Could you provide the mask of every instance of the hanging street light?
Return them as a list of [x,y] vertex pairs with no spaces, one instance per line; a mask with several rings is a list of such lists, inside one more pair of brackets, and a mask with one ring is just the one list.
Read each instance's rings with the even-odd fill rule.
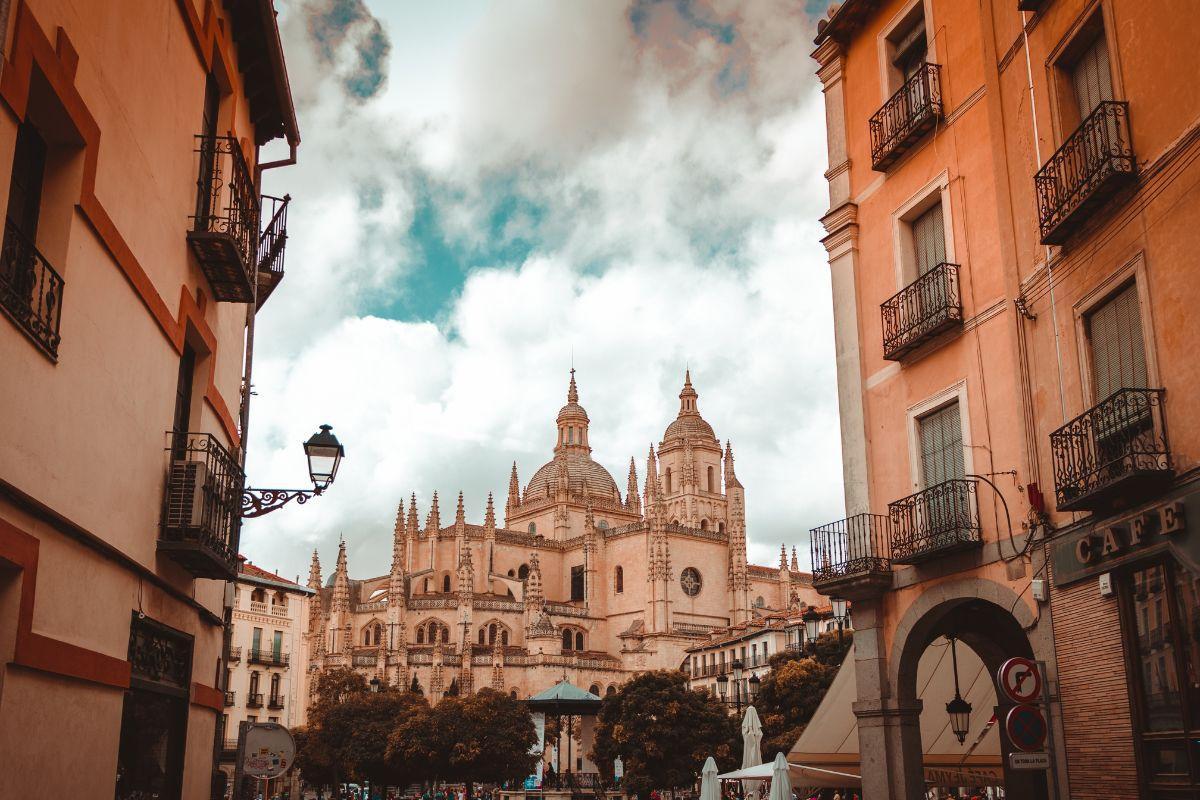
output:
[[728,684],[729,680],[728,676],[723,673],[716,678],[717,689],[723,705],[727,703]]
[[761,680],[757,674],[750,676],[748,683],[748,689],[749,701],[752,705],[757,699],[761,684]]
[[242,519],[258,517],[274,511],[295,499],[298,504],[303,504],[312,497],[321,495],[334,481],[341,461],[346,451],[333,433],[331,426],[324,424],[303,445],[308,462],[309,475],[314,489],[256,489],[248,487],[242,491],[241,513]]
[[733,685],[733,701],[736,709],[740,711],[742,703],[742,687],[743,665],[740,659],[734,659],[732,663]]
[[956,646],[956,639],[951,636],[950,641],[952,653],[952,662],[955,686],[955,696],[946,706],[947,712],[950,717],[951,727],[960,744],[964,744],[970,725],[971,704],[961,697],[957,669]]

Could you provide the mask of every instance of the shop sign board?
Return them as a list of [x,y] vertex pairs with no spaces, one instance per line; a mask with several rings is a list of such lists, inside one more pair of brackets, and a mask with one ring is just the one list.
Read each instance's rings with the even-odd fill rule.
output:
[[1051,546],[1052,575],[1056,586],[1062,586],[1109,571],[1133,559],[1138,559],[1169,548],[1193,563],[1200,564],[1200,535],[1190,535],[1187,524],[1188,506],[1196,506],[1193,516],[1200,516],[1200,492],[1160,503],[1137,512],[1095,524],[1073,533],[1053,540]]
[[997,683],[1004,695],[1014,703],[1020,704],[1031,703],[1039,698],[1042,690],[1042,678],[1037,663],[1031,659],[1019,657],[1007,659],[997,671]]
[[1044,770],[1049,768],[1049,756],[1048,752],[1042,751],[1040,752],[1020,752],[1010,753],[1009,758],[1009,765],[1012,770]]
[[1010,709],[1005,718],[1005,729],[1010,742],[1017,749],[1024,752],[1033,752],[1040,751],[1045,745],[1047,734],[1047,724],[1045,718],[1039,709],[1030,705],[1017,705]]

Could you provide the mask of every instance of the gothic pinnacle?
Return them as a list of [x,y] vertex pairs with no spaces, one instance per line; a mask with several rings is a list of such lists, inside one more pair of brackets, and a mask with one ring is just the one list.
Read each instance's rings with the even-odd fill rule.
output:
[[491,529],[495,529],[495,521],[494,502],[492,493],[489,491],[487,502],[484,522],[485,528]]
[[462,493],[461,489],[458,495],[455,522],[456,526],[465,522],[464,501],[463,491]]

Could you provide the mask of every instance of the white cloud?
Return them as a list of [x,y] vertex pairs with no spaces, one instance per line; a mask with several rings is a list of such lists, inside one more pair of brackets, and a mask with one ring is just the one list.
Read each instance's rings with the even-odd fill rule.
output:
[[[675,414],[683,365],[691,363],[703,413],[720,436],[734,439],[740,477],[747,487],[752,558],[771,564],[781,541],[805,544],[808,528],[838,517],[842,506],[828,278],[816,219],[825,209],[823,115],[808,56],[809,25],[790,3],[758,2],[704,14],[737,32],[729,45],[659,4],[642,37],[633,35],[628,11],[615,4],[504,3],[450,29],[440,20],[441,60],[422,64],[445,93],[407,107],[398,87],[408,38],[423,37],[411,19],[403,30],[383,19],[394,53],[387,91],[365,103],[347,101],[335,86],[339,70],[320,70],[295,7],[283,9],[283,29],[305,137],[298,165],[269,179],[295,196],[286,280],[260,319],[249,471],[256,484],[304,485],[301,442],[319,422],[331,422],[349,451],[338,482],[326,497],[246,525],[243,549],[260,564],[302,574],[314,543],[327,557],[340,531],[346,534],[356,575],[385,569],[394,505],[415,489],[423,514],[436,487],[447,519],[458,489],[466,490],[468,515],[480,519],[487,490],[504,494],[510,462],[518,460],[523,483],[549,455],[572,350],[597,456],[622,486],[631,454],[643,471],[645,451]],[[420,197],[433,204],[449,242],[484,258],[449,304],[423,321],[383,319],[363,314],[411,291],[409,278],[424,266],[409,230]],[[534,242],[524,263],[488,263],[497,181],[536,210],[508,218],[500,236]]]

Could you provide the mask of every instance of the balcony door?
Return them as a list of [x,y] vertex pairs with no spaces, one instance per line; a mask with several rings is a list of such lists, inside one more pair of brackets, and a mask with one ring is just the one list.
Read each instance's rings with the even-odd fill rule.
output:
[[942,206],[939,201],[912,221],[913,252],[918,277],[923,276],[940,264],[947,262],[945,230]]
[[1102,477],[1123,474],[1131,465],[1128,461],[1137,458],[1137,453],[1156,451],[1157,444],[1149,395],[1121,390],[1150,388],[1136,283],[1130,283],[1090,313],[1085,320],[1090,354],[1094,405],[1099,407],[1093,430],[1096,466]]
[[918,426],[920,443],[921,475],[925,497],[918,507],[918,514],[923,509],[927,524],[923,527],[928,537],[934,539],[927,546],[937,546],[936,536],[952,534],[961,527],[970,525],[969,498],[961,483],[948,483],[965,477],[964,453],[959,405],[956,401],[919,419]]
[[252,633],[252,653],[256,656],[261,653],[261,643],[263,630],[261,628],[255,627]]
[[276,663],[280,662],[282,650],[282,631],[274,631],[272,643],[272,655]]
[[1071,82],[1077,105],[1080,121],[1086,119],[1101,102],[1114,100],[1108,47],[1104,32],[1100,31],[1099,35],[1076,59],[1070,69]]

